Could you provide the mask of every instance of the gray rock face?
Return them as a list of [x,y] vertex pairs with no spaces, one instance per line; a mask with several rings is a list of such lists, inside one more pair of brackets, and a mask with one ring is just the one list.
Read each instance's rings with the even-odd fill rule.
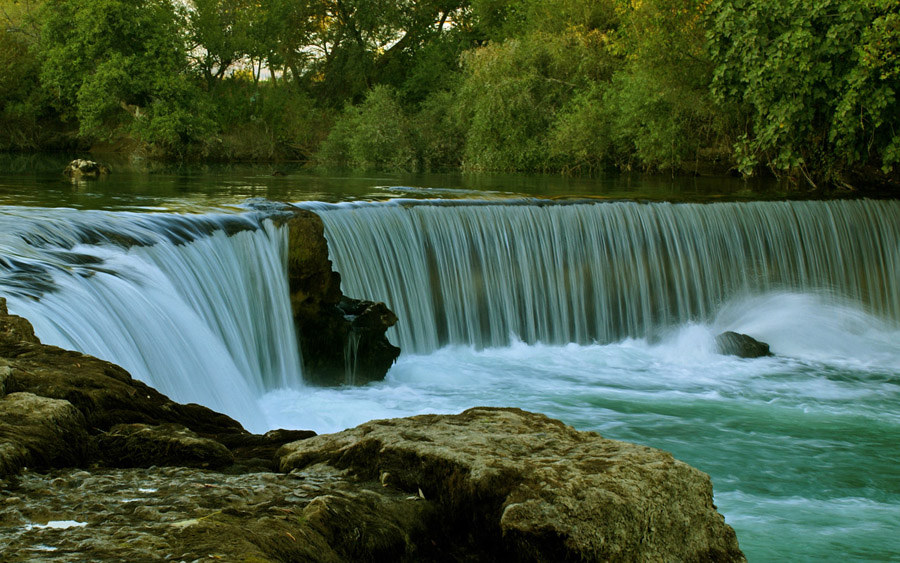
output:
[[720,354],[737,356],[743,358],[754,358],[772,356],[770,349],[769,344],[757,340],[745,334],[730,331],[726,331],[716,337],[717,350]]
[[455,416],[424,415],[405,419],[373,421],[341,433],[320,436],[284,446],[277,454],[282,472],[324,463],[425,499],[436,507],[438,521],[431,524],[461,542],[475,538],[474,545],[495,547],[498,560],[543,561],[744,561],[734,533],[714,507],[709,476],[656,449],[605,439],[592,432],[580,432],[546,416],[513,409],[475,408]]

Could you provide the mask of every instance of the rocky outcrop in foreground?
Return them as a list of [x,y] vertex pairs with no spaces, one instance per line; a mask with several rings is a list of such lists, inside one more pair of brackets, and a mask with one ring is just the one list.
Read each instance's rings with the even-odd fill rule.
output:
[[200,406],[175,403],[113,365],[88,356],[40,344],[26,321],[8,314],[0,298],[0,559],[5,562],[46,561],[310,561],[315,562],[400,561],[743,561],[734,532],[715,509],[709,477],[659,450],[601,438],[597,433],[581,432],[544,416],[515,409],[474,408],[457,415],[426,415],[403,419],[374,421],[340,433],[314,437],[312,432],[278,430],[262,436],[247,433],[234,420]]
[[365,480],[418,497],[428,507],[417,516],[429,536],[443,542],[439,549],[462,556],[477,553],[486,560],[543,561],[742,561],[735,534],[715,509],[709,477],[660,450],[602,438],[596,433],[578,431],[546,416],[514,409],[470,408],[459,415],[426,415],[403,419],[373,421],[340,433],[320,436],[283,446],[277,454],[281,471],[303,470],[323,463]]
[[290,213],[282,221],[289,229],[288,281],[294,319],[304,366],[304,379],[313,384],[320,385],[362,384],[383,379],[400,352],[385,336],[385,331],[397,322],[397,317],[384,304],[350,298],[341,294],[339,273],[333,271],[324,234],[324,224],[318,214],[292,207]]

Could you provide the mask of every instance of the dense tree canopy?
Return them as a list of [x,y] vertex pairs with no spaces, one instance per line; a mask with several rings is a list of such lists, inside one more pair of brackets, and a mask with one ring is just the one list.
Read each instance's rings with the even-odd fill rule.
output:
[[900,171],[900,4],[892,0],[193,0],[0,0],[0,148],[40,148],[50,144],[49,130],[81,143],[129,139],[160,155],[188,158],[299,158],[366,166],[409,168],[456,166],[479,170],[591,172],[605,168],[681,171],[730,168],[748,175],[769,172],[812,184],[848,185],[859,179],[896,182]]

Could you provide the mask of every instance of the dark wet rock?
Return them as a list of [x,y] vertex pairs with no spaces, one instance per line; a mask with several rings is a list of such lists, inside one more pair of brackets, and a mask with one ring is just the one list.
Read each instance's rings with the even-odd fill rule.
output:
[[[311,432],[275,431],[260,437],[249,433],[236,420],[198,404],[179,404],[142,382],[135,380],[121,367],[87,355],[41,344],[27,320],[8,314],[4,300],[0,300],[0,426],[4,459],[17,461],[0,462],[0,477],[18,472],[23,467],[81,466],[94,462],[112,464],[141,465],[140,451],[159,452],[168,447],[170,458],[160,455],[156,463],[176,463],[175,458],[183,455],[183,465],[218,467],[229,464],[229,454],[241,466],[271,469],[274,451],[283,444],[315,434]],[[35,412],[47,408],[47,423],[23,418],[17,402],[27,396],[33,398]],[[60,416],[49,416],[57,411],[77,413],[77,417],[62,425]],[[174,438],[171,428],[183,428],[180,439],[162,439],[166,431]],[[134,435],[126,434],[127,424],[146,429]],[[118,448],[107,454],[102,447]]]
[[82,412],[90,428],[101,431],[107,431],[117,424],[138,423],[155,425],[170,422],[182,424],[202,435],[214,436],[218,434],[246,432],[240,424],[227,416],[195,404],[183,405],[175,402],[142,382],[135,380],[121,367],[77,352],[67,351],[56,347],[30,343],[21,343],[17,345],[0,345],[0,355],[9,370],[5,385],[7,392],[27,392],[46,397],[66,400]]
[[0,297],[0,346],[5,345],[16,344],[24,342],[29,343],[39,343],[39,339],[35,336],[32,325],[26,319],[8,314],[7,303],[6,298]]
[[273,461],[277,450],[284,444],[309,438],[316,435],[314,431],[304,430],[294,430],[278,429],[269,431],[262,435],[252,434],[223,434],[217,436],[217,440],[228,448],[233,454],[236,460],[240,463],[265,470],[271,470],[275,468]]
[[324,233],[324,224],[319,216],[309,211],[295,208],[282,220],[289,228],[289,248],[288,271],[291,301],[304,367],[304,377],[311,383],[320,385],[362,384],[372,381],[382,380],[401,351],[387,340],[384,332],[398,321],[396,316],[382,303],[353,299],[342,295],[340,288],[340,275],[333,270]]
[[580,432],[546,416],[513,409],[475,408],[455,416],[424,415],[405,419],[373,421],[350,430],[286,445],[278,452],[280,470],[291,471],[327,463],[365,480],[376,480],[435,507],[421,516],[428,518],[429,537],[442,537],[446,548],[461,550],[479,560],[563,561],[744,561],[734,533],[713,505],[711,482],[707,475],[659,450],[603,438],[596,433]]
[[18,473],[26,467],[37,469],[84,465],[91,457],[94,447],[88,434],[85,417],[68,401],[37,396],[31,393],[9,393],[0,399],[0,478]]
[[754,358],[772,356],[769,345],[766,343],[758,341],[751,337],[745,334],[727,331],[720,334],[716,337],[717,352],[724,355],[732,355],[744,358]]
[[110,173],[110,169],[107,165],[90,160],[80,159],[75,159],[69,163],[62,173],[74,181],[88,179],[97,179]]
[[208,468],[222,468],[234,464],[234,458],[229,449],[217,441],[207,438],[203,438],[181,425],[171,423],[155,426],[140,424],[126,424],[114,426],[111,430],[98,436],[97,442],[106,464],[113,467],[133,467],[172,466]]

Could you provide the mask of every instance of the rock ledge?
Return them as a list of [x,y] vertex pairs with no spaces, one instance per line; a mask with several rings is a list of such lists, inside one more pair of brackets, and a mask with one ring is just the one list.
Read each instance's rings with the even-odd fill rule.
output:
[[362,480],[377,481],[430,505],[431,509],[422,515],[430,531],[451,540],[455,547],[488,559],[526,561],[743,561],[735,534],[713,505],[711,482],[707,475],[659,450],[604,438],[593,432],[581,432],[545,416],[516,409],[478,407],[456,415],[425,415],[402,419],[373,421],[340,433],[320,436],[283,446],[277,454],[281,471],[297,471],[323,463],[348,472]]

